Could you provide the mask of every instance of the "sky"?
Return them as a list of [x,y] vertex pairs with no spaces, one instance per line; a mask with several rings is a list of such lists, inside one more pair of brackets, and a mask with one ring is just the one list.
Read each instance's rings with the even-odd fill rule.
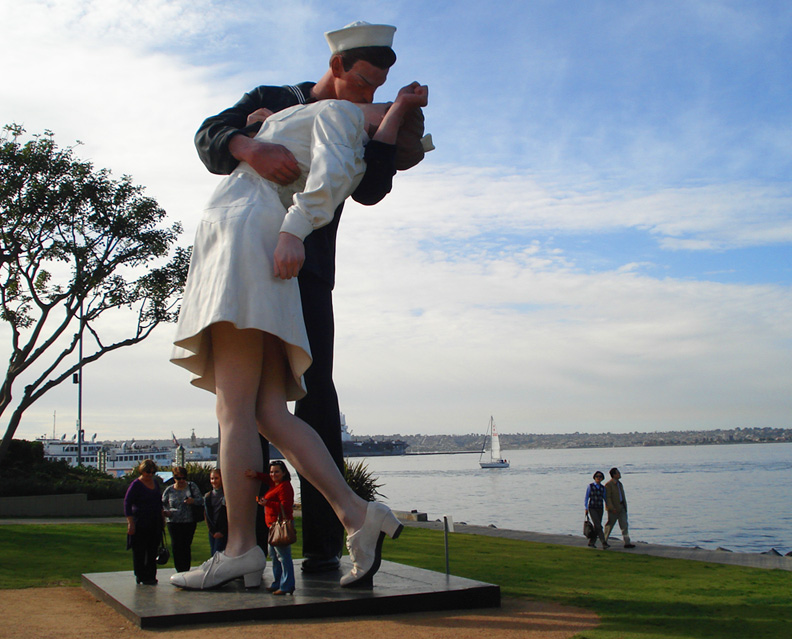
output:
[[[425,121],[437,147],[421,165],[396,177],[393,192],[374,208],[347,203],[340,229],[335,293],[336,337],[335,378],[342,410],[354,435],[483,433],[492,414],[502,433],[614,432],[792,426],[792,64],[792,5],[783,0],[617,0],[504,2],[375,0],[369,2],[230,0],[0,0],[2,80],[0,84],[0,123],[21,123],[30,134],[51,130],[62,147],[81,141],[77,155],[143,186],[185,229],[179,244],[190,245],[203,204],[217,183],[198,160],[191,138],[203,119],[231,105],[254,86],[318,80],[330,58],[323,33],[356,20],[395,25],[398,60],[376,98],[392,100],[400,87],[416,79],[431,88]],[[167,324],[140,346],[111,354],[84,370],[83,429],[103,439],[217,435],[213,395],[189,386],[186,372],[167,362],[174,328]],[[74,433],[78,387],[64,383],[28,410],[16,436]],[[9,329],[0,325],[0,360],[7,361]]]

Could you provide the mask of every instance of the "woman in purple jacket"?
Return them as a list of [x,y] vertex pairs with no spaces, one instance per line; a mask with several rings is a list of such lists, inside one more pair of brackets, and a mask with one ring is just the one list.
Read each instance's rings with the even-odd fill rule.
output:
[[137,584],[155,585],[157,568],[156,558],[164,524],[163,509],[159,487],[154,479],[157,467],[152,459],[142,461],[138,470],[141,475],[130,483],[124,499],[124,513],[127,519],[127,549],[132,548],[134,572]]

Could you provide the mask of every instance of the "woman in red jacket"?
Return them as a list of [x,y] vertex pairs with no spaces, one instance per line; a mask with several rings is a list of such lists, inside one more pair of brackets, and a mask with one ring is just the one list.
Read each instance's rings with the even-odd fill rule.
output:
[[[294,492],[290,480],[290,473],[282,460],[272,460],[269,466],[269,475],[246,470],[246,476],[256,478],[268,484],[269,488],[263,497],[257,498],[258,503],[265,508],[265,521],[268,528],[277,522],[280,514],[286,519],[293,519]],[[295,587],[295,577],[290,545],[284,546],[275,546],[269,545],[268,554],[272,562],[274,580],[268,590],[275,595],[293,594]]]

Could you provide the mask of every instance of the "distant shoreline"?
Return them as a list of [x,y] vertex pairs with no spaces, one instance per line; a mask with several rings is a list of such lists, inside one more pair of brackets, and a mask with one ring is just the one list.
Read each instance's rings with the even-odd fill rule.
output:
[[[545,446],[507,446],[502,442],[503,449],[514,450],[557,450],[627,448],[641,448],[687,446],[706,446],[729,445],[762,444],[792,443],[792,440],[753,441],[747,440],[739,441],[711,441],[640,444],[634,443],[614,443],[609,445],[601,444],[589,444]],[[403,456],[439,455],[462,454],[480,454],[481,450],[448,450],[422,451],[406,452]],[[501,435],[501,440],[507,440],[508,435]]]
[[[608,448],[679,446],[770,443],[792,443],[792,429],[778,428],[744,428],[705,430],[615,433],[570,433],[552,434],[518,433],[508,434],[501,425],[500,442],[502,451],[532,449],[546,450]],[[484,434],[450,435],[395,435],[381,436],[385,439],[400,439],[408,445],[407,454],[430,453],[449,453],[453,452],[476,453],[481,451],[484,441]],[[381,437],[374,436],[375,441]]]
[[[743,428],[706,430],[615,433],[564,433],[558,434],[500,433],[501,446],[504,451],[517,450],[536,450],[649,447],[784,443],[792,443],[792,429],[763,427],[759,428]],[[461,435],[406,435],[397,433],[385,435],[353,435],[353,440],[364,442],[390,442],[397,440],[407,445],[406,455],[449,454],[480,454],[484,441],[484,435],[477,433]],[[152,445],[172,446],[172,439],[154,440],[142,437],[141,440]],[[216,446],[216,437],[197,437],[199,446]],[[104,442],[111,444],[130,440],[119,440],[115,442]]]
[[406,452],[403,456],[411,456],[434,455],[440,455],[463,454],[479,454],[482,452],[479,450],[472,451],[468,450],[461,450],[455,451],[452,450],[448,451],[428,451],[410,452]]

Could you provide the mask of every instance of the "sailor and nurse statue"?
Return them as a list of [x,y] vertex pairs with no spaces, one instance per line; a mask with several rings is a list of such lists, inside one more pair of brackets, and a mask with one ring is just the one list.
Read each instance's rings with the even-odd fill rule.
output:
[[[256,542],[255,524],[259,483],[244,476],[246,469],[262,470],[264,461],[259,434],[275,445],[301,476],[304,571],[338,570],[344,532],[352,566],[340,579],[341,587],[370,587],[380,564],[383,537],[397,538],[403,527],[387,505],[363,500],[350,489],[343,477],[338,402],[332,380],[333,315],[332,296],[336,231],[344,200],[349,196],[364,204],[375,204],[390,191],[396,170],[414,167],[432,147],[424,133],[421,108],[428,104],[428,88],[415,82],[401,89],[392,105],[372,104],[374,93],[383,84],[396,57],[392,47],[395,26],[356,23],[325,34],[331,50],[330,67],[317,83],[253,89],[231,108],[207,119],[196,134],[197,151],[211,172],[225,175],[206,207],[197,231],[171,361],[191,371],[193,385],[215,393],[229,533],[226,548],[197,568],[173,575],[170,583],[185,589],[212,589],[242,576],[246,587],[259,587],[267,558]],[[294,415],[287,408],[287,401],[297,400]]]

